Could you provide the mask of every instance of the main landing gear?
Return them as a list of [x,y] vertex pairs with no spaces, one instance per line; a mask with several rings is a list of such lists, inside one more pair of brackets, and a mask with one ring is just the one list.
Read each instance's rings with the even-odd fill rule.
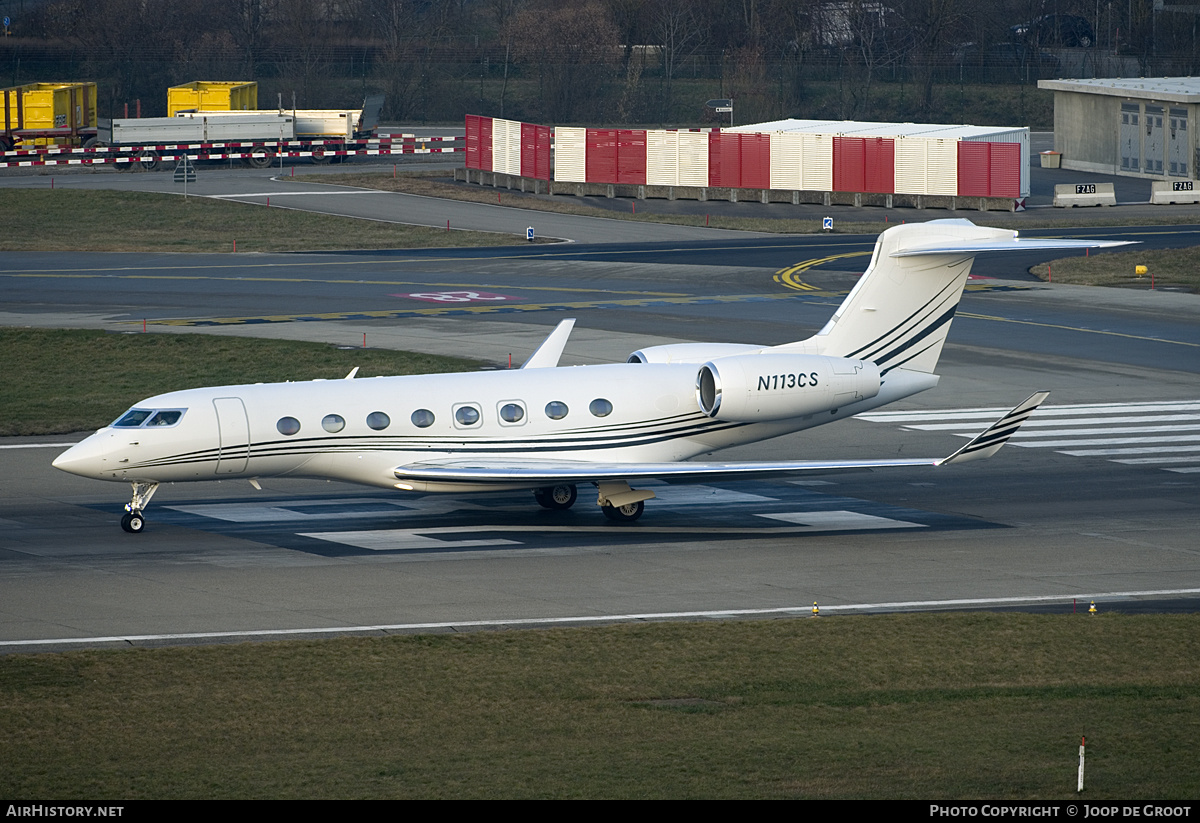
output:
[[126,511],[121,520],[121,527],[125,532],[135,534],[140,533],[145,529],[146,521],[142,511],[148,505],[159,485],[157,482],[148,483],[132,482],[132,499],[125,507]]
[[601,507],[603,513],[607,519],[617,522],[632,522],[637,520],[644,512],[644,501],[639,500],[633,503],[626,504],[621,506],[605,505]]
[[571,508],[577,500],[577,490],[574,484],[560,484],[553,486],[545,487],[534,490],[534,495],[537,502],[544,508],[556,510],[565,510]]
[[[615,522],[630,523],[637,520],[644,513],[644,501],[655,496],[653,492],[646,490],[631,490],[626,482],[602,482],[597,484],[599,491],[597,502],[606,518]],[[534,498],[544,508],[555,510],[565,510],[571,508],[577,500],[577,487],[572,484],[559,484],[552,486],[542,487],[534,490]]]

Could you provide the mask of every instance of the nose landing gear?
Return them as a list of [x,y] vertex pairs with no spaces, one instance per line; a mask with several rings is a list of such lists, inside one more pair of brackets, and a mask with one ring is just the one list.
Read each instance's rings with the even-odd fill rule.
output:
[[132,482],[132,499],[125,507],[126,513],[121,518],[121,527],[125,532],[135,534],[140,533],[145,529],[146,521],[143,514],[143,510],[149,503],[159,485],[157,482],[146,483],[138,482]]

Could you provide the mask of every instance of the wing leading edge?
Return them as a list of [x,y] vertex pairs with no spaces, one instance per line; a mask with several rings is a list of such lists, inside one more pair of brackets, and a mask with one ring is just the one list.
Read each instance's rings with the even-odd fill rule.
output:
[[613,463],[562,460],[507,460],[462,458],[419,462],[397,467],[394,471],[398,480],[453,483],[544,486],[558,483],[657,480],[687,482],[764,478],[844,470],[945,465],[990,457],[997,452],[1046,398],[1050,392],[1037,392],[948,457],[859,460],[724,462]]

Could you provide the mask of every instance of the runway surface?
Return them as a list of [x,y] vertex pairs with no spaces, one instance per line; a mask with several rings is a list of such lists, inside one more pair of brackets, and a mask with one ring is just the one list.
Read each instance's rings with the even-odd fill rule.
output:
[[[1053,390],[1048,406],[996,459],[955,468],[827,475],[804,480],[661,487],[637,525],[608,523],[583,492],[574,510],[542,512],[525,493],[462,497],[404,496],[315,481],[264,480],[261,492],[240,481],[163,487],[149,509],[150,529],[140,537],[122,533],[117,523],[128,488],[56,473],[48,461],[77,436],[5,439],[0,447],[0,650],[11,652],[93,645],[228,641],[292,633],[385,632],[620,620],[804,614],[811,610],[974,607],[1084,608],[1096,596],[1099,608],[1193,608],[1200,579],[1200,297],[1045,286],[991,260],[978,268],[1008,277],[974,280],[949,336],[939,388],[872,415],[722,454],[723,459],[942,456],[1035,389]],[[514,255],[510,252],[335,255],[7,255],[0,263],[0,323],[140,330],[143,317],[157,331],[291,337],[385,346],[473,354],[496,363],[524,358],[559,318],[580,318],[566,362],[616,362],[643,345],[678,340],[778,343],[806,336],[823,324],[865,263],[862,257],[780,273],[831,254],[830,238],[725,238]],[[867,240],[847,238],[835,255],[862,251]]]

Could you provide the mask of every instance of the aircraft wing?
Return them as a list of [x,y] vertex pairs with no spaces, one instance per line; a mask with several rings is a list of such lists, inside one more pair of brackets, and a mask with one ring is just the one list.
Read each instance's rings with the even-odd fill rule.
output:
[[507,485],[528,483],[530,487],[567,483],[618,481],[631,482],[652,479],[681,482],[699,482],[799,475],[842,470],[945,465],[993,456],[1047,396],[1049,392],[1037,392],[951,455],[944,458],[923,458],[852,460],[738,462],[675,462],[653,463],[591,462],[584,461],[488,458],[457,458],[408,464],[395,468],[395,476],[401,480]]

